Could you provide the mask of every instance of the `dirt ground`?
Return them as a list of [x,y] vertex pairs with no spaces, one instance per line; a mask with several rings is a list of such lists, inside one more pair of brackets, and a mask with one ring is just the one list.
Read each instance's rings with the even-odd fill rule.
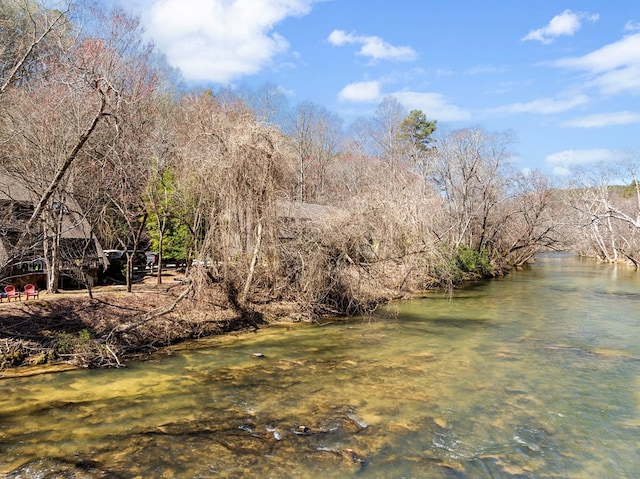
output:
[[163,274],[163,284],[159,285],[155,276],[148,275],[134,284],[132,293],[127,293],[125,286],[101,286],[93,289],[93,300],[86,291],[62,291],[56,294],[41,292],[38,299],[4,302],[0,304],[0,378],[20,366],[67,364],[85,367],[117,367],[125,365],[127,360],[140,358],[182,341],[243,329],[256,328],[275,318],[281,318],[291,313],[295,319],[295,305],[280,305],[267,313],[257,312],[246,313],[231,309],[220,291],[197,297],[188,290],[189,286],[180,273],[169,271]]

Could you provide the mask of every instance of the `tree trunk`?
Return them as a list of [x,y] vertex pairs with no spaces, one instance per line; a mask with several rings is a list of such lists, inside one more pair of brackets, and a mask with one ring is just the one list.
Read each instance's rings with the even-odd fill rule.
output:
[[162,284],[162,265],[163,249],[164,233],[164,229],[160,229],[159,236],[157,258],[158,263],[157,268],[157,283],[158,285]]
[[245,284],[242,295],[240,299],[240,304],[242,305],[246,304],[247,299],[255,271],[256,266],[260,250],[262,239],[262,225],[261,221],[257,224],[256,242],[254,248],[252,259],[250,266],[248,275]]

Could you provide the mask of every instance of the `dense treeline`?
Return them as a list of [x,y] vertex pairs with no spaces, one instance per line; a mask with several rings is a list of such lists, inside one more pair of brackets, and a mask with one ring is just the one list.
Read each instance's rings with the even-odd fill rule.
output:
[[[82,247],[70,253],[59,246],[64,227],[58,205],[74,203],[104,249],[156,250],[161,259],[184,262],[190,274],[192,294],[205,296],[213,290],[222,290],[230,307],[247,312],[257,300],[295,301],[307,312],[358,313],[382,300],[412,290],[456,284],[466,279],[495,276],[529,260],[543,248],[571,249],[610,261],[640,261],[640,194],[633,160],[621,170],[617,189],[603,168],[596,179],[576,174],[576,184],[560,190],[540,173],[522,174],[512,162],[514,140],[510,133],[494,133],[475,127],[443,132],[422,111],[406,111],[393,97],[385,98],[371,117],[362,118],[346,129],[338,117],[320,106],[306,101],[289,111],[281,93],[269,84],[258,92],[224,89],[217,91],[184,91],[176,73],[143,41],[139,22],[118,9],[104,13],[71,1],[65,10],[49,10],[30,0],[0,1],[0,166],[7,175],[23,180],[36,201],[24,223],[23,233],[5,243],[6,254],[0,267],[4,272],[35,248],[44,251],[50,290],[55,291],[64,256],[82,254]],[[131,287],[134,253],[129,253],[126,280]],[[80,267],[76,279],[89,283]]]

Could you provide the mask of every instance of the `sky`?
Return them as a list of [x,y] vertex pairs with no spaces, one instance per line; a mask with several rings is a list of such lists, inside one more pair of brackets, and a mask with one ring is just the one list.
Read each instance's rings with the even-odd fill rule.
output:
[[428,119],[437,120],[440,132],[476,126],[490,132],[515,134],[513,165],[525,171],[534,169],[562,178],[570,174],[571,167],[640,157],[640,2],[624,0],[595,1],[527,0],[449,0],[121,0],[119,5],[140,17],[147,35],[172,66],[180,69],[187,86],[259,88],[269,83],[283,90],[291,106],[309,100],[340,116],[347,127],[355,118],[372,115],[385,96],[394,96],[409,110],[422,110]]

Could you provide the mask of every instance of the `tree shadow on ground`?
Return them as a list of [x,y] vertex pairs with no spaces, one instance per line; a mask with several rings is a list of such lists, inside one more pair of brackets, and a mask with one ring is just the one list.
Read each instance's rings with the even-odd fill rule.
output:
[[140,306],[133,306],[93,299],[61,298],[50,301],[41,300],[30,303],[23,302],[19,307],[3,308],[0,318],[0,338],[27,340],[42,342],[47,342],[60,333],[67,333],[74,334],[84,330],[88,331],[93,336],[101,336],[106,330],[115,326],[118,318],[122,320],[142,314],[145,310]]

